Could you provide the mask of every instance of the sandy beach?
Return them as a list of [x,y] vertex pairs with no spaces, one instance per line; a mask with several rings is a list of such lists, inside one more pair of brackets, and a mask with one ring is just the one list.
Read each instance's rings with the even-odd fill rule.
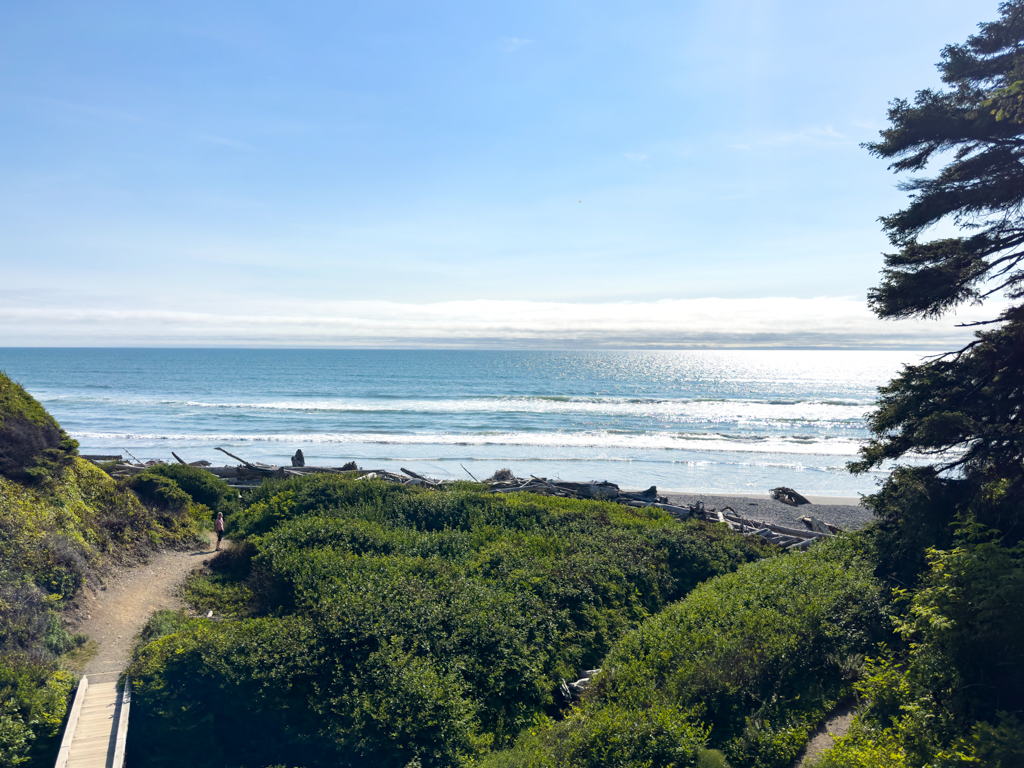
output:
[[795,507],[789,506],[773,499],[767,494],[756,494],[748,495],[681,493],[662,491],[672,505],[687,506],[702,500],[707,508],[721,508],[727,505],[743,516],[775,523],[781,525],[792,525],[803,528],[800,518],[812,515],[826,523],[850,530],[861,528],[873,519],[871,511],[861,504],[860,497],[808,497],[812,504]]

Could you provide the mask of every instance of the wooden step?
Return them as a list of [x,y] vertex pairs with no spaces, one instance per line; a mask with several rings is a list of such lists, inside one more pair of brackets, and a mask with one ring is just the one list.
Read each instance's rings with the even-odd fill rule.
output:
[[[93,683],[84,677],[69,717],[73,722],[69,721],[56,764],[58,768],[113,768],[113,762],[123,762],[124,738],[119,738],[119,725],[126,731],[130,697],[121,693],[116,680]],[[126,702],[122,718],[122,700]]]
[[113,757],[117,735],[119,692],[116,681],[90,684],[85,697],[76,728],[68,753],[66,768],[109,768]]

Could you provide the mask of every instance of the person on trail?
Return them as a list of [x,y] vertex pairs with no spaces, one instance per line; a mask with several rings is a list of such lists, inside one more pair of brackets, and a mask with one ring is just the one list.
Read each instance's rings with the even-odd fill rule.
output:
[[221,542],[224,536],[224,521],[222,512],[218,512],[216,518],[214,527],[217,535],[217,543],[215,551],[219,551],[221,548]]

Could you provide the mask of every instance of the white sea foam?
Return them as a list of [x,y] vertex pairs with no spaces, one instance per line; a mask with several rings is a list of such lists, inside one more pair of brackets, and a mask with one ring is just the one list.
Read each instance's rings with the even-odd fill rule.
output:
[[723,451],[745,453],[767,453],[846,456],[855,456],[862,443],[848,438],[811,438],[784,436],[744,437],[733,438],[721,435],[649,433],[638,434],[604,431],[581,432],[514,432],[461,434],[443,433],[382,434],[375,433],[261,434],[144,434],[121,432],[75,432],[71,436],[81,441],[125,442],[234,443],[304,443],[365,445],[510,446],[549,448],[697,451]]

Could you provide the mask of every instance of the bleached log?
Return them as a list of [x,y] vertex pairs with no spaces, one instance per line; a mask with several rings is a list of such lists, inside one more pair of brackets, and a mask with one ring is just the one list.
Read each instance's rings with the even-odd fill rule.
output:
[[400,468],[400,471],[408,476],[419,480],[431,486],[435,486],[438,484],[436,482],[419,474],[405,468]]
[[233,478],[237,477],[237,467],[232,467],[228,466],[220,467],[209,466],[203,468],[208,472],[222,478]]
[[215,450],[217,450],[240,462],[247,467],[251,469],[257,469],[254,465],[249,462],[234,455],[222,448],[216,446]]
[[811,515],[810,520],[812,529],[818,532],[828,535],[832,535],[832,531],[821,521],[815,517]]
[[767,527],[776,532],[786,534],[800,538],[823,538],[832,534],[824,534],[814,531],[800,530],[768,523]]

